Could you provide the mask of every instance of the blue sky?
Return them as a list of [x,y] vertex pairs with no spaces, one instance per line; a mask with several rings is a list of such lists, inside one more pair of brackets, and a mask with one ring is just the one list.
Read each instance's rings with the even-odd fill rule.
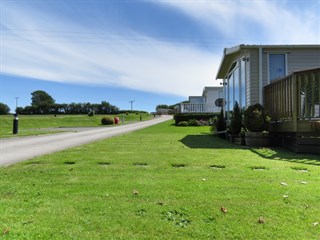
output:
[[0,101],[9,105],[14,111],[17,96],[19,106],[30,105],[32,91],[45,90],[59,103],[84,102],[99,103],[104,100],[123,109],[130,109],[130,100],[135,100],[134,109],[153,111],[157,104],[172,104],[185,100],[191,95],[201,95],[204,86],[216,86],[220,83],[214,79],[225,47],[230,47],[241,44],[320,44],[320,0],[199,0],[165,0],[161,1],[121,0],[0,0],[1,15],[0,64],[1,77],[0,82]]

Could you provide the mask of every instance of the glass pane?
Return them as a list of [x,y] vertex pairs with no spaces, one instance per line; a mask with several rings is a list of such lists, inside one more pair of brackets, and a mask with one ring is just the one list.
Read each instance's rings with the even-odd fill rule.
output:
[[286,75],[285,62],[285,54],[270,54],[269,57],[269,75],[270,81],[273,81],[281,78],[285,76]]
[[229,82],[229,98],[228,107],[229,111],[232,111],[233,107],[234,97],[233,99],[234,93],[234,75],[232,74],[230,78],[228,84]]
[[241,80],[240,78],[241,86],[241,99],[240,104],[241,108],[245,108],[246,104],[246,88],[245,79],[246,81],[245,76],[245,69],[246,71],[245,67],[246,63],[243,61],[241,61]]
[[235,104],[235,102],[240,102],[240,92],[239,79],[240,81],[239,76],[239,69],[238,67],[234,70],[233,74],[234,78],[234,97],[232,105],[232,110]]

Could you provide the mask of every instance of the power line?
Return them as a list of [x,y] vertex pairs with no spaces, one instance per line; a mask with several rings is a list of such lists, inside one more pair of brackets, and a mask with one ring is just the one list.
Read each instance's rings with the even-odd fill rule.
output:
[[111,40],[122,41],[128,41],[142,43],[152,43],[152,45],[160,45],[167,44],[171,45],[180,44],[193,44],[198,45],[219,46],[223,45],[224,46],[229,43],[231,44],[235,42],[246,42],[249,40],[243,39],[228,39],[216,37],[212,37],[176,36],[172,36],[160,34],[149,34],[143,37],[134,34],[122,33],[118,33],[112,34],[106,31],[104,32],[85,32],[77,31],[55,30],[44,30],[40,29],[36,30],[18,29],[3,29],[1,34],[4,36],[3,40],[16,41],[30,41],[37,40],[35,41],[56,42],[67,42],[69,41],[83,43],[99,43],[99,41]]

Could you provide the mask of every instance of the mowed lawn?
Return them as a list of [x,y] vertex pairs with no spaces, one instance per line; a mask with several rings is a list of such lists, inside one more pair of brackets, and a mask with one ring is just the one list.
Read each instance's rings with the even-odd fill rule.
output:
[[[101,126],[101,118],[107,115],[93,115],[95,116],[91,117],[87,115],[62,115],[18,115],[19,120],[18,125],[19,127],[18,136],[25,136],[34,135],[45,134],[64,131],[63,128],[66,127],[97,127]],[[0,138],[14,137],[18,135],[12,135],[13,129],[13,115],[0,115]],[[108,115],[112,117],[120,117],[120,125],[122,122],[122,116],[123,118],[124,124],[140,121],[140,114],[130,113],[131,114]],[[141,117],[143,121],[153,118],[153,115],[145,113],[141,113]]]
[[0,168],[0,239],[7,239],[300,239],[320,239],[320,155],[298,155],[280,148],[266,149],[252,149],[233,145],[209,134],[209,127],[175,127],[172,120],[140,131],[34,159],[12,166]]

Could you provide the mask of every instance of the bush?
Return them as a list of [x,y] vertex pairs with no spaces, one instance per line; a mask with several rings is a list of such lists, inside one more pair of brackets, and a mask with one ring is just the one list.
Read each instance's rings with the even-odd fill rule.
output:
[[200,121],[200,120],[209,121],[214,118],[214,117],[218,115],[218,113],[179,113],[174,115],[175,124],[178,125],[179,122],[184,121],[188,121],[192,119],[194,119]]
[[204,120],[199,120],[199,125],[202,126],[209,126],[209,122]]
[[89,112],[88,115],[89,117],[93,117],[95,113],[95,111],[93,110]]
[[220,112],[220,113],[216,119],[216,121],[212,124],[215,124],[215,127],[216,131],[220,132],[221,131],[225,131],[226,129],[226,123],[224,115],[224,112],[222,108]]
[[226,122],[224,116],[224,112],[223,108],[222,108],[219,115],[213,119],[212,127],[211,128],[211,132],[214,133],[215,133],[215,131],[220,132],[219,134],[218,132],[218,136],[222,138],[226,138],[224,137],[226,136],[224,132],[226,129]]
[[188,122],[186,121],[182,121],[178,123],[177,126],[188,126]]
[[218,118],[216,115],[212,120],[211,126],[210,130],[212,134],[214,134],[216,130],[216,125]]
[[188,126],[200,126],[200,124],[198,120],[194,119],[189,119],[191,120],[188,120],[187,124],[188,122]]
[[266,112],[264,108],[261,104],[255,104],[250,106],[245,110],[244,115],[244,126],[251,132],[260,132],[268,130],[268,126],[270,119]]
[[114,123],[114,119],[111,117],[103,117],[101,120],[101,124],[104,125],[113,125]]
[[146,111],[136,110],[120,110],[114,113],[119,114],[125,114],[127,115],[136,113],[141,114],[148,114],[150,113]]

